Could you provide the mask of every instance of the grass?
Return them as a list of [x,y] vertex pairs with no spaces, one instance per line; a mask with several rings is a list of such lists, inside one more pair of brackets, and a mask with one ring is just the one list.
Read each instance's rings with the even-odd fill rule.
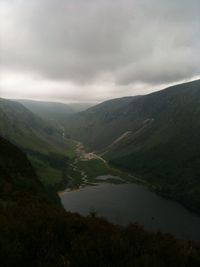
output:
[[[70,139],[65,139],[65,147],[58,146],[56,150],[52,144],[50,151],[46,150],[45,152],[41,151],[36,148],[37,150],[34,151],[34,153],[28,153],[29,160],[30,160],[36,171],[40,181],[41,181],[43,185],[47,188],[50,186],[57,188],[58,185],[66,183],[67,176],[72,176],[70,173],[73,170],[67,170],[68,166],[68,160],[66,160],[66,165],[62,158],[64,156],[68,158],[68,159],[72,159],[75,157],[76,143],[76,142]],[[60,164],[64,165],[62,166],[55,166],[51,164],[52,156],[50,156],[49,152],[54,152],[59,153],[55,155],[57,155],[57,159],[53,159],[53,161],[60,161]],[[79,180],[77,174],[76,175],[75,179],[76,183]],[[51,158],[47,159],[45,159],[46,156]],[[73,174],[73,179],[75,175],[75,173],[74,172]],[[63,174],[67,172],[67,175]]]
[[43,161],[38,159],[35,157],[29,157],[30,160],[32,164],[35,169],[39,179],[45,187],[48,187],[49,185],[53,186],[62,182],[63,176],[62,170],[59,170],[55,168],[50,167],[48,164]]
[[[124,179],[126,181],[128,181],[128,174],[112,167],[110,166],[106,163],[99,159],[91,159],[93,160],[85,161],[79,161],[77,165],[79,169],[83,170],[86,174],[88,177],[88,181],[92,183],[93,182],[102,182],[102,180],[99,180],[95,178],[102,175],[110,175],[120,177]],[[110,178],[106,180],[103,182],[114,183],[120,183],[123,181],[120,181],[114,178]]]
[[109,170],[109,169],[106,164],[102,161],[97,159],[91,159],[93,160],[83,161],[79,161],[77,165],[79,169],[83,170],[86,174],[87,174],[88,178],[93,178],[97,176],[102,175],[108,174]]
[[40,170],[38,170],[40,179],[41,181],[46,187],[50,185],[53,186],[62,182],[62,171],[61,171],[48,167],[48,168]]
[[76,154],[76,146],[77,142],[71,139],[66,139],[65,138],[67,147],[66,150],[66,156],[67,156],[71,159],[75,158]]
[[70,188],[75,189],[80,187],[83,183],[82,178],[80,173],[73,170],[71,166],[68,166],[67,175],[69,179],[68,186]]

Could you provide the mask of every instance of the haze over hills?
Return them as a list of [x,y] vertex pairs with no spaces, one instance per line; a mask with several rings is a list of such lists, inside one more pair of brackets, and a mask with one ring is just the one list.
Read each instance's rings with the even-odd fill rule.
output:
[[200,133],[200,79],[192,82],[177,85],[155,93],[134,98],[124,98],[105,102],[88,110],[70,117],[67,121],[66,126],[66,130],[69,135],[81,141],[91,150],[95,150],[112,163],[120,167],[128,170],[152,184],[155,190],[163,194],[177,199],[194,210],[200,211],[200,143],[199,139]]
[[94,105],[93,103],[69,103],[67,104],[55,102],[46,102],[42,101],[26,100],[15,100],[20,103],[32,112],[41,117],[49,120],[50,121],[55,121],[58,123],[62,123],[66,118],[68,116],[77,112],[80,112]]

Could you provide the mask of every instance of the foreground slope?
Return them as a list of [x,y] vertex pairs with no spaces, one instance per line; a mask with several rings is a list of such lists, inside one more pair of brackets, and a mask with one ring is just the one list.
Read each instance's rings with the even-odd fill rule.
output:
[[62,267],[67,266],[76,267],[83,266],[94,267],[145,266],[196,267],[200,265],[200,249],[199,245],[193,242],[181,241],[175,240],[172,236],[159,233],[146,233],[139,225],[131,225],[125,228],[113,225],[100,218],[96,218],[93,214],[85,218],[75,214],[67,213],[60,207],[52,203],[39,181],[32,167],[24,153],[3,138],[0,138],[0,229],[0,251],[1,265],[5,267],[14,267],[18,266],[25,267],[29,266]]
[[[91,149],[97,150],[100,153],[113,164],[130,171],[149,182],[153,188],[164,195],[175,198],[196,211],[200,211],[200,103],[200,80],[195,81],[170,87],[164,90],[136,98],[129,101],[123,105],[124,99],[117,101],[121,104],[114,107],[114,111],[112,101],[104,103],[85,112],[72,117],[68,122],[69,133],[78,138]],[[79,135],[74,131],[80,127]],[[105,104],[108,105],[107,110],[103,109]]]
[[27,158],[25,154],[16,147],[6,140],[0,136],[0,189],[1,197],[6,196],[12,195],[12,193],[19,191],[23,191],[27,193],[37,193],[42,192],[43,188],[41,183],[37,179],[36,174],[33,168]]

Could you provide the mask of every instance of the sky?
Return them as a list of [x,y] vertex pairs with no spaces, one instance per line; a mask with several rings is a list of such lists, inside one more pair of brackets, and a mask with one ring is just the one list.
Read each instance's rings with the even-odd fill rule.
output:
[[138,95],[145,94],[162,89],[170,85],[200,78],[200,0],[194,0],[63,0],[0,0],[0,97],[12,98],[21,98],[68,102],[98,102],[113,98],[130,95]]

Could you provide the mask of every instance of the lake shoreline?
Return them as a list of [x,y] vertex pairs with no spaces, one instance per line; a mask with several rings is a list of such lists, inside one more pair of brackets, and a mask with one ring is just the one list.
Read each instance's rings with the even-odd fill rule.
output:
[[[190,205],[188,205],[183,201],[182,201],[176,196],[166,192],[162,192],[158,185],[150,183],[145,179],[134,174],[129,172],[128,171],[108,162],[103,158],[93,152],[86,152],[86,149],[81,142],[73,141],[76,142],[76,147],[74,152],[75,156],[70,164],[70,165],[73,170],[72,176],[68,176],[68,180],[63,181],[58,194],[67,191],[75,191],[88,186],[96,186],[103,183],[95,179],[99,176],[104,176],[109,175],[113,177],[113,180],[104,180],[104,183],[113,184],[117,183],[118,184],[128,183],[133,184],[139,184],[144,186],[151,192],[153,192],[162,198],[172,200],[180,204],[189,211],[199,216],[200,216],[200,211],[194,208]],[[104,170],[105,174],[100,173],[96,173],[96,177],[89,177],[88,173],[78,165],[81,163],[83,166],[88,164],[95,160],[101,162],[108,168]],[[79,176],[78,184],[73,184],[77,177],[73,177],[74,174]],[[121,181],[114,178],[120,176],[123,181]],[[65,185],[65,191],[63,189]]]

